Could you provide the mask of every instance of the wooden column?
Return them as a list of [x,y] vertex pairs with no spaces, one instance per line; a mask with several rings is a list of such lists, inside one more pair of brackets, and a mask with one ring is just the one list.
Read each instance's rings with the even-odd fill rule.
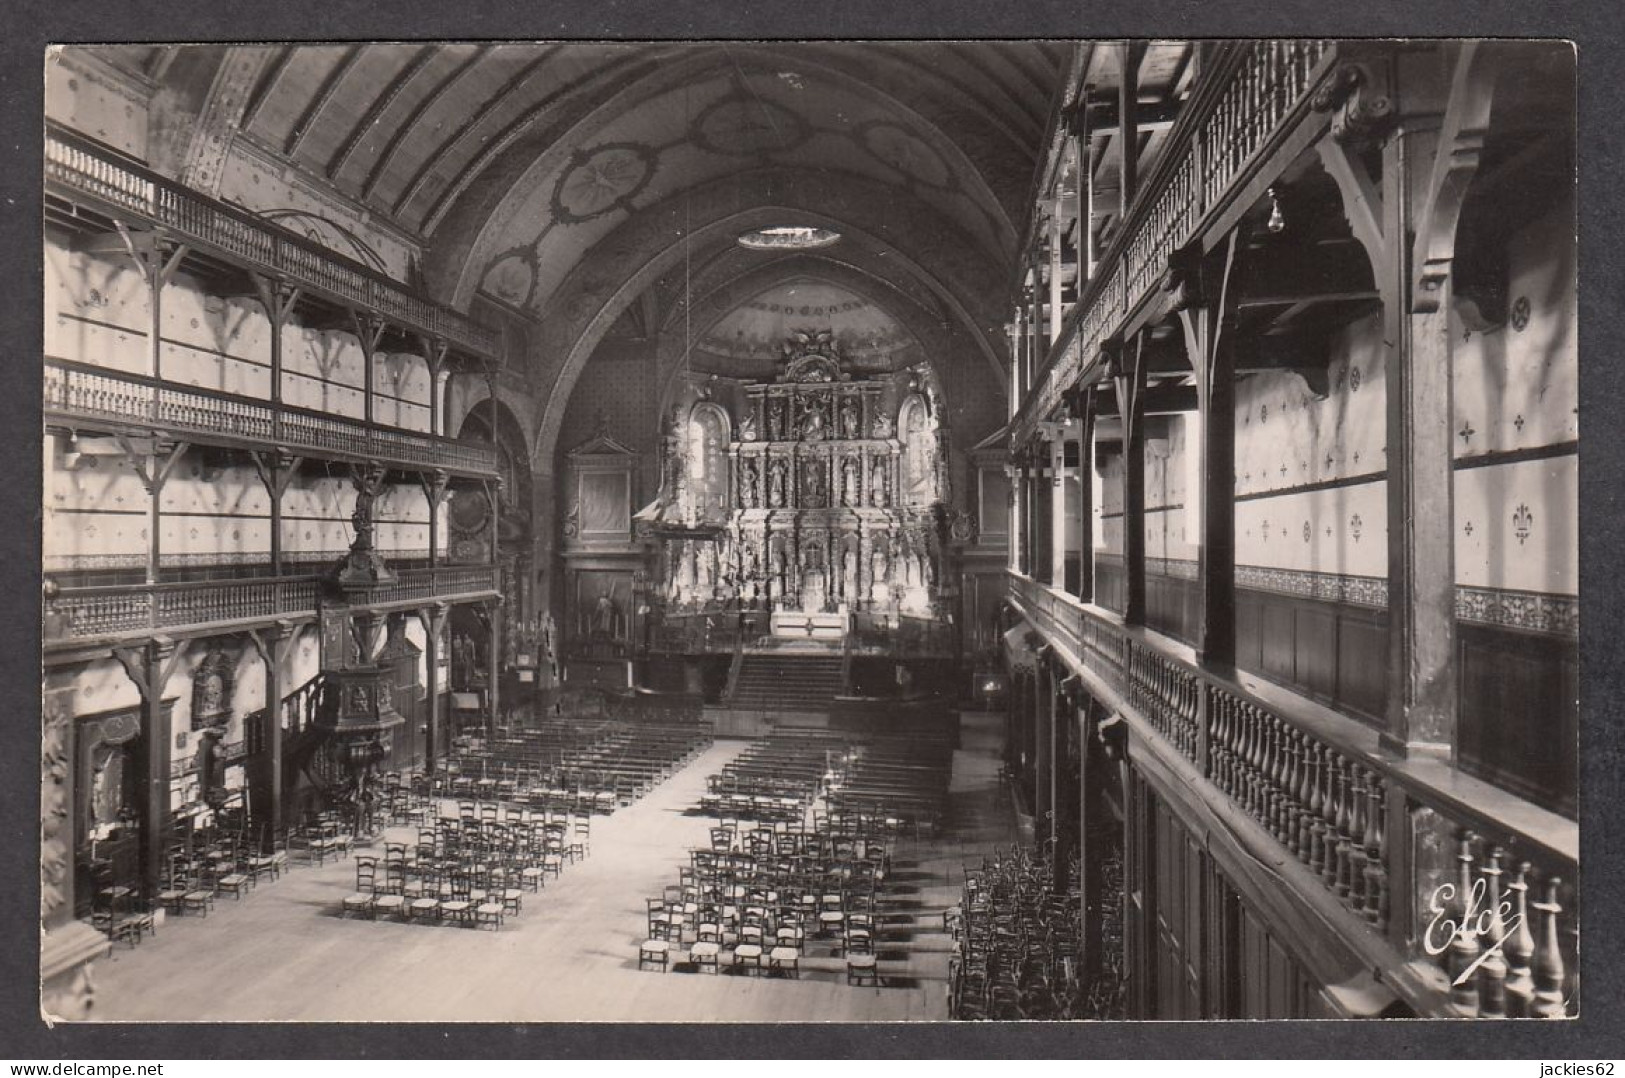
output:
[[1198,498],[1201,509],[1201,530],[1198,540],[1198,612],[1194,643],[1200,662],[1213,668],[1233,667],[1235,660],[1235,375],[1234,298],[1229,288],[1240,231],[1232,231],[1220,262],[1203,262],[1195,251],[1181,252],[1170,265],[1173,298],[1183,329],[1187,356],[1196,377],[1201,430]]
[[1034,730],[1034,796],[1032,805],[1035,841],[1040,847],[1052,836],[1053,782],[1053,679],[1046,647],[1040,649],[1034,696],[1032,703]]
[[1073,508],[1068,497],[1068,489],[1066,479],[1066,435],[1063,427],[1051,445],[1051,477],[1049,487],[1052,502],[1051,521],[1051,581],[1053,585],[1064,589],[1066,581],[1067,531]]
[[1120,196],[1118,214],[1119,223],[1125,219],[1137,193],[1139,144],[1138,137],[1138,71],[1146,50],[1145,42],[1127,41],[1120,45],[1121,68],[1118,109],[1118,136],[1120,152]]
[[251,456],[258,475],[268,494],[270,521],[270,556],[273,575],[281,575],[283,571],[283,551],[282,532],[283,496],[293,477],[297,472],[302,459],[279,450],[274,452],[252,452]]
[[351,311],[352,325],[364,355],[364,422],[370,429],[375,423],[375,384],[376,378],[374,358],[384,333],[387,329],[387,322],[371,314]]
[[429,432],[434,435],[442,435],[441,425],[443,421],[440,388],[441,375],[446,368],[449,346],[444,340],[423,334],[420,339],[429,375]]
[[296,626],[289,621],[278,621],[271,627],[248,631],[247,635],[262,664],[265,677],[265,722],[263,759],[257,764],[261,771],[261,781],[266,791],[265,820],[274,829],[284,825],[282,715],[283,700],[282,671],[291,656],[297,637]]
[[488,736],[494,736],[500,711],[501,650],[502,640],[502,614],[503,600],[500,596],[488,603],[489,618],[488,627],[489,638],[488,673]]
[[415,611],[425,631],[426,687],[428,698],[427,734],[423,766],[426,775],[434,775],[437,770],[437,753],[440,742],[442,687],[439,683],[440,647],[449,613],[449,605],[444,602],[437,602]]
[[1101,852],[1092,848],[1091,831],[1100,832],[1104,823],[1103,804],[1100,794],[1104,766],[1103,747],[1096,735],[1090,706],[1085,706],[1077,716],[1080,760],[1078,843],[1080,863],[1079,979],[1084,984],[1090,983],[1100,970],[1102,945]]
[[279,279],[252,272],[251,277],[258,298],[267,315],[270,331],[270,400],[273,416],[273,438],[280,439],[282,435],[283,415],[283,375],[284,365],[283,332],[286,322],[301,294],[301,289]]
[[1062,247],[1063,243],[1061,221],[1063,200],[1058,197],[1053,200],[1050,223],[1048,264],[1049,282],[1048,296],[1050,307],[1048,325],[1048,343],[1052,344],[1060,337],[1062,325]]
[[164,875],[171,825],[170,790],[171,732],[168,712],[163,703],[164,690],[185,651],[169,638],[160,637],[140,646],[114,648],[113,653],[139,691],[142,701],[142,734],[139,751],[141,836],[140,849],[142,892],[149,899],[157,894]]
[[161,565],[161,491],[175,467],[190,447],[189,443],[177,442],[166,445],[156,440],[140,445],[122,433],[117,433],[115,438],[125,454],[129,457],[148,497],[148,546],[145,573],[146,584],[155,584],[159,580]]
[[1140,333],[1132,344],[1116,342],[1108,348],[1108,367],[1116,392],[1123,433],[1124,468],[1123,472],[1125,591],[1124,621],[1130,624],[1144,624],[1146,584],[1145,548],[1145,498],[1143,408],[1143,392],[1145,384],[1144,335]]
[[1077,396],[1080,432],[1078,463],[1078,502],[1080,553],[1078,597],[1086,602],[1094,602],[1093,521],[1094,481],[1094,467],[1095,387],[1089,386]]
[[[420,474],[419,479],[426,498],[429,516],[429,540],[428,544],[429,562],[431,569],[439,565],[440,559],[438,536],[438,528],[440,511],[449,482],[449,477],[445,471],[439,469]],[[493,515],[493,531],[495,526]]]
[[[1398,754],[1450,755],[1454,750],[1457,713],[1452,424],[1452,362],[1448,315],[1457,221],[1482,154],[1494,96],[1495,72],[1481,43],[1440,45],[1445,64],[1405,67],[1408,82],[1398,86],[1396,55],[1377,48],[1360,58],[1360,76],[1333,106],[1339,114],[1318,148],[1325,169],[1339,185],[1351,231],[1367,251],[1382,299],[1386,381],[1389,656],[1389,688],[1383,746]],[[1381,171],[1375,179],[1365,167],[1361,149],[1381,139]],[[1368,99],[1381,99],[1384,109],[1371,111]]]

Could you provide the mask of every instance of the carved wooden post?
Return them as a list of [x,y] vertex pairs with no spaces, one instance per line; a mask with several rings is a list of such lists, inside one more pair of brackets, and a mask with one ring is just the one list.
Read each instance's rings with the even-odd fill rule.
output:
[[283,570],[283,497],[303,459],[278,450],[273,452],[252,452],[251,457],[258,475],[268,495],[270,522],[270,558],[273,575],[281,575]]
[[1557,898],[1562,881],[1556,876],[1545,879],[1543,901],[1530,904],[1539,917],[1538,940],[1532,964],[1535,992],[1530,1012],[1533,1017],[1546,1018],[1561,1018],[1566,1016],[1566,1005],[1563,996],[1565,968],[1559,942],[1558,918],[1562,910]]
[[[282,693],[282,670],[289,659],[297,639],[296,627],[289,621],[278,621],[273,627],[248,631],[247,635],[263,666],[265,677],[265,727],[262,758],[257,763],[261,783],[266,792],[265,819],[273,830],[284,824],[283,790]],[[273,835],[265,834],[265,839],[270,842]]]
[[445,602],[437,602],[416,611],[426,635],[425,656],[427,666],[426,689],[428,696],[427,734],[423,766],[426,775],[434,775],[437,770],[437,753],[440,742],[442,687],[439,682],[440,648],[450,607]]
[[1234,300],[1231,284],[1240,229],[1231,232],[1221,264],[1207,264],[1196,249],[1180,251],[1169,262],[1170,303],[1179,314],[1188,358],[1196,378],[1201,425],[1199,491],[1201,531],[1198,545],[1199,601],[1195,645],[1202,665],[1221,669],[1235,665],[1235,449]]
[[1509,1017],[1519,1018],[1531,1016],[1535,988],[1530,965],[1536,947],[1530,924],[1531,905],[1528,901],[1530,862],[1524,861],[1519,863],[1512,881],[1507,888],[1512,904],[1513,918],[1515,925],[1503,948],[1507,971],[1504,989]]
[[1114,383],[1123,431],[1124,476],[1123,481],[1123,519],[1126,590],[1124,620],[1129,625],[1144,625],[1146,580],[1145,553],[1145,512],[1143,392],[1146,383],[1143,332],[1131,346],[1121,341],[1107,345],[1108,372]]
[[139,743],[140,780],[142,891],[150,899],[158,893],[163,876],[170,831],[170,731],[168,710],[163,706],[163,691],[184,653],[171,638],[159,637],[142,646],[114,648],[114,654],[140,693],[143,703],[143,735]]
[[277,278],[251,272],[250,276],[257,296],[267,316],[270,332],[270,404],[272,412],[273,439],[281,440],[283,425],[283,379],[284,355],[282,335],[288,319],[303,290]]

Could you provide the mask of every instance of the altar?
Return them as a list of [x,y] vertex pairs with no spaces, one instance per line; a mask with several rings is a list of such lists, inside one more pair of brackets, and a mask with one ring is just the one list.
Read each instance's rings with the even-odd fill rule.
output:
[[850,620],[846,613],[807,612],[784,610],[778,610],[771,613],[770,628],[772,638],[789,642],[820,642],[838,644],[845,640]]
[[781,371],[771,380],[705,389],[673,409],[665,430],[660,497],[637,517],[646,537],[654,542],[652,598],[667,621],[715,611],[767,612],[774,638],[841,641],[858,613],[880,623],[945,619],[943,562],[946,476],[937,389],[927,364],[864,376],[846,370],[828,332],[805,332],[786,344]]

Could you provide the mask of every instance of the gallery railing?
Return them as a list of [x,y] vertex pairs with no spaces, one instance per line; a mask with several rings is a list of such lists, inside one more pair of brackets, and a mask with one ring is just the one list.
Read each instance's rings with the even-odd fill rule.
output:
[[1215,45],[1208,70],[1187,102],[1119,228],[1063,326],[1043,369],[1036,373],[1012,433],[1014,445],[1028,441],[1038,422],[1047,417],[1109,339],[1161,284],[1171,255],[1194,239],[1200,228],[1238,195],[1248,171],[1310,107],[1312,97],[1337,60],[1335,43],[1303,39],[1234,42]]
[[1031,622],[1120,698],[1132,715],[1258,825],[1351,913],[1406,954],[1422,983],[1448,999],[1448,1013],[1473,1016],[1561,1017],[1578,1012],[1577,825],[1458,772],[1443,762],[1405,760],[1379,750],[1375,731],[1352,719],[1343,719],[1281,690],[1263,690],[1196,665],[1190,650],[1027,578],[1011,574],[1012,597]]
[[388,428],[326,413],[64,360],[48,360],[43,371],[44,411],[48,417],[69,421],[99,421],[116,425],[144,427],[179,434],[191,433],[296,450],[302,449],[466,473],[496,475],[496,456],[493,447],[395,428]]
[[458,349],[487,360],[496,357],[500,345],[496,332],[455,310],[422,298],[388,277],[249,212],[208,197],[157,174],[105,146],[60,126],[50,125],[45,138],[45,172],[47,189],[75,201],[92,200],[116,217],[161,227],[178,242],[210,248],[244,264],[365,311],[376,313],[411,331],[445,340]]
[[[307,576],[47,589],[43,610],[43,636],[47,645],[135,636],[211,625],[315,616],[321,594],[321,577]],[[499,573],[496,566],[478,565],[401,569],[396,582],[374,590],[366,605],[385,607],[418,600],[438,599],[456,601],[496,595]]]

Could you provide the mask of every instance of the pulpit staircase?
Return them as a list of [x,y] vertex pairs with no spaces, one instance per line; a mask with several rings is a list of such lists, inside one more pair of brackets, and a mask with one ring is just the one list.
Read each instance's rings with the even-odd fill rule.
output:
[[777,652],[751,652],[742,655],[726,702],[734,709],[768,712],[822,712],[831,708],[834,697],[846,691],[845,664],[841,653],[801,654]]

